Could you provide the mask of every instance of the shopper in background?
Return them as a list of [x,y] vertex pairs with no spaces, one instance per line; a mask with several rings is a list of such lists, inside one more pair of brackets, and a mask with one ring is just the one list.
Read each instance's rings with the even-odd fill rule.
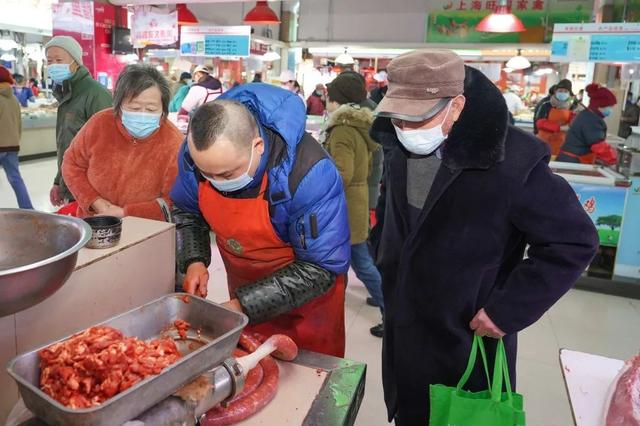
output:
[[282,88],[289,91],[294,92],[294,87],[296,80],[295,74],[293,71],[289,70],[283,70],[280,75],[279,78],[281,85]]
[[[623,113],[620,119],[620,123],[619,127],[618,136],[625,138],[625,139],[631,135],[632,131],[631,126],[638,126],[640,117],[640,97],[637,98],[635,103],[628,104]],[[633,97],[629,94],[628,99]]]
[[[424,49],[399,56],[388,65],[389,90],[378,108],[372,131],[385,147],[385,177],[378,209],[378,227],[382,227],[380,240],[372,241],[383,280],[385,315],[383,350],[383,385],[389,420],[400,426],[429,424],[429,384],[456,386],[467,364],[474,334],[504,339],[511,378],[515,377],[517,333],[537,321],[570,288],[594,257],[598,244],[596,229],[567,182],[548,168],[549,149],[539,138],[507,124],[507,109],[499,90],[478,70],[465,66],[463,60],[452,51]],[[474,392],[489,389],[483,369],[475,369],[465,387]],[[497,340],[485,339],[488,359],[494,359]]]
[[318,84],[313,92],[307,100],[307,115],[311,115],[322,116],[324,113],[326,108],[325,87],[323,84]]
[[221,99],[198,108],[190,124],[188,142],[181,150],[179,165],[180,171],[171,195],[176,206],[174,217],[177,227],[177,259],[179,272],[186,272],[184,290],[205,297],[209,278],[207,268],[211,259],[210,229],[215,234],[219,251],[224,261],[231,300],[225,304],[248,315],[250,324],[246,330],[269,335],[280,333],[288,334],[301,348],[340,357],[344,356],[345,341],[344,320],[344,274],[348,271],[349,248],[348,218],[343,188],[335,165],[318,143],[305,130],[305,105],[292,93],[270,85],[257,83],[243,85],[224,94]]
[[376,103],[376,105],[380,103],[387,92],[388,86],[387,74],[386,70],[381,70],[373,76],[374,80],[378,82],[379,86],[372,90],[369,97],[372,101]]
[[[548,90],[548,94],[537,103],[534,109],[534,118],[538,115],[538,112],[541,107],[549,101],[553,95],[555,91],[556,85],[552,85]],[[534,119],[533,126],[534,128],[533,133],[537,135],[538,131],[535,119]]]
[[584,89],[580,89],[576,95],[573,104],[572,109],[577,112],[579,112],[587,108],[583,106]]
[[204,104],[214,100],[223,93],[222,82],[210,74],[210,70],[206,66],[200,65],[195,68],[193,74],[194,84],[192,85],[183,101],[178,113],[178,115],[190,115],[194,113],[197,108]]
[[565,141],[556,160],[563,162],[593,164],[596,159],[610,165],[615,164],[617,159],[617,152],[606,142],[607,134],[607,126],[604,119],[612,113],[612,108],[617,102],[615,95],[608,89],[593,82],[586,87],[586,91],[589,97],[589,106],[575,117],[567,133]]
[[88,120],[96,113],[112,105],[112,98],[110,92],[91,77],[88,70],[83,65],[82,57],[83,53],[81,46],[74,38],[67,36],[54,36],[45,46],[48,68],[48,73],[53,82],[53,95],[58,101],[56,128],[56,142],[58,170],[50,194],[50,202],[55,206],[60,206],[73,199],[62,177],[61,170],[64,155],[72,140]]
[[558,155],[565,139],[566,133],[569,129],[569,125],[574,116],[572,109],[571,111],[572,103],[571,96],[573,95],[571,81],[567,79],[562,79],[555,87],[554,93],[551,95],[550,99],[540,106],[534,118],[538,132],[538,137],[547,143],[551,149],[551,153],[554,158]]
[[303,101],[304,103],[305,99],[304,94],[300,85],[298,82],[299,81],[294,81],[293,84],[293,92],[299,96]]
[[252,81],[252,83],[261,83],[262,81],[262,73],[260,72],[256,72]]
[[23,209],[33,209],[31,201],[26,187],[20,173],[18,155],[22,127],[20,105],[13,92],[12,86],[14,82],[13,78],[9,71],[4,66],[0,65],[0,128],[2,132],[2,137],[0,137],[0,166],[3,167],[8,180],[15,193],[19,207]]
[[[369,193],[367,179],[371,171],[372,153],[380,149],[379,145],[370,138],[369,132],[373,119],[372,111],[359,105],[367,96],[364,80],[348,72],[338,75],[327,87],[328,94],[327,107],[329,118],[325,128],[326,136],[324,145],[334,160],[342,179],[346,196],[351,236],[351,265],[357,276],[364,284],[373,299],[375,305],[379,306],[384,316],[384,305],[381,287],[381,276],[372,259],[367,244],[369,229]],[[382,337],[383,324],[381,323],[371,328],[370,332],[375,336]]]
[[628,91],[625,100],[625,110],[628,106],[629,107],[634,105],[633,97],[633,93],[630,91]]
[[13,92],[22,107],[27,107],[29,102],[35,102],[35,97],[30,87],[26,87],[26,82],[24,76],[20,74],[13,74],[13,78],[14,82]]
[[520,87],[513,85],[504,92],[503,96],[507,105],[508,111],[515,117],[519,113],[526,110],[526,107],[519,94],[521,91]]
[[30,78],[29,81],[28,85],[32,92],[35,97],[38,97],[40,91],[37,80],[34,78]]
[[179,80],[171,85],[171,93],[172,97],[175,97],[179,90],[190,86],[192,82],[192,77],[191,73],[187,72],[181,72]]
[[62,170],[64,179],[79,205],[78,216],[86,216],[106,214],[119,217],[131,216],[170,221],[171,202],[168,195],[177,174],[177,154],[184,135],[167,119],[170,90],[169,83],[155,67],[144,65],[129,65],[121,73],[116,84],[114,95],[114,107],[100,112],[91,118],[76,136],[65,154]]
[[178,112],[191,87],[192,82],[190,73],[183,72],[180,77],[180,81],[172,86],[174,87],[179,86],[175,92],[172,92],[172,97],[171,101],[169,105],[169,112]]

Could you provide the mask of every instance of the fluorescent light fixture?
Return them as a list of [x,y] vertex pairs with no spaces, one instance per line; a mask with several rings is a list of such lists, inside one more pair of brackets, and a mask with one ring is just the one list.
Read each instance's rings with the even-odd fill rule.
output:
[[277,60],[279,60],[281,57],[278,53],[271,50],[267,51],[262,57],[262,60],[265,61],[269,62]]
[[0,56],[0,60],[4,61],[8,61],[8,62],[12,61],[16,61],[17,59],[15,55],[11,53],[5,53]]

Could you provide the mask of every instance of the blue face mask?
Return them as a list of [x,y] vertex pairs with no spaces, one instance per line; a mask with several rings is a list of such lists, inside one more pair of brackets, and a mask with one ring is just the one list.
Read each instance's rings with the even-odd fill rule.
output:
[[568,100],[570,96],[571,95],[567,92],[556,92],[555,96],[559,101],[564,102]]
[[70,68],[70,64],[50,64],[47,69],[50,77],[55,83],[61,83],[67,80],[73,76],[73,72],[71,72]]
[[123,110],[121,116],[122,123],[131,136],[141,139],[147,137],[157,129],[159,128],[160,124],[161,113],[154,113],[134,112]]
[[612,107],[605,107],[600,110],[604,117],[607,117],[611,115],[612,113]]
[[248,175],[248,171],[251,169],[253,157],[253,148],[251,154],[249,165],[246,172],[245,172],[240,176],[234,179],[218,181],[203,174],[203,177],[213,185],[213,187],[222,192],[233,192],[238,191],[245,188],[253,181],[253,177]]

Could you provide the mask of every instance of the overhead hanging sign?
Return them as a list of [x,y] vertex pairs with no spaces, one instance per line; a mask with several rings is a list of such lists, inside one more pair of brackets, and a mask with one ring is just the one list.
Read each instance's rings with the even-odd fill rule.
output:
[[640,23],[590,23],[588,24],[555,24],[554,29],[551,46],[551,61],[556,62],[640,62]]
[[135,6],[133,14],[131,18],[131,33],[132,43],[135,48],[141,48],[152,45],[161,46],[169,46],[178,43],[178,23],[177,12],[166,9],[153,6]]
[[240,57],[248,57],[250,53],[251,30],[251,26],[182,26],[180,36],[180,49],[181,55],[188,56],[235,58]]
[[551,38],[551,28],[555,22],[589,22],[594,0],[507,0],[508,5],[512,11],[522,22],[526,28],[525,32],[513,33],[493,33],[476,31],[475,27],[485,17],[496,10],[499,0],[429,0],[426,6],[428,15],[425,41],[437,43],[548,43]]

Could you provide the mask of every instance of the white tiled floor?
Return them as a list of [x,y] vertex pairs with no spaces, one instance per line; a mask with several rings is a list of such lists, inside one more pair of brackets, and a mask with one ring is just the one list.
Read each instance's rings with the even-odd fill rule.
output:
[[[567,295],[535,324],[519,335],[518,390],[525,395],[526,408],[529,426],[565,426],[573,424],[558,360],[559,348],[568,348],[621,359],[626,359],[637,353],[640,347],[640,301],[574,290]],[[356,422],[357,426],[375,426],[387,424],[382,392],[380,361],[381,340],[369,335],[369,328],[380,320],[378,310],[365,304],[366,290],[356,277],[350,275],[346,301],[347,358],[365,362],[368,366],[365,396]],[[55,172],[55,160],[41,160],[28,163],[20,167],[36,208],[51,211],[52,207],[48,203],[48,191]],[[223,302],[228,299],[224,269],[218,251],[214,250],[214,258],[210,269],[211,277],[209,289],[210,299]],[[0,173],[0,207],[16,207],[15,197],[4,175]]]

